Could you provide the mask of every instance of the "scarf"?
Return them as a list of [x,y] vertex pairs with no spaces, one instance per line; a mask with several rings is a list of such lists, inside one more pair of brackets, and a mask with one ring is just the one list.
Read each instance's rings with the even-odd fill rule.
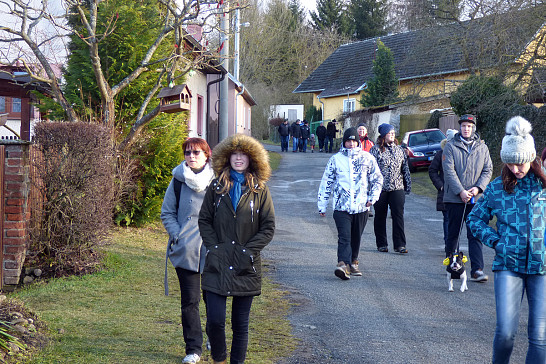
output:
[[184,160],[183,167],[184,181],[188,187],[197,192],[202,192],[207,188],[211,181],[214,177],[214,173],[209,163],[206,163],[204,168],[200,172],[196,173],[190,168],[189,168]]
[[241,196],[241,187],[245,180],[245,178],[244,174],[236,172],[235,170],[231,169],[230,171],[230,175],[231,179],[233,182],[232,188],[230,189],[229,193],[232,203],[234,210],[236,210],[239,201]]
[[466,139],[461,136],[463,135],[460,135],[460,139],[462,142],[466,147],[468,152],[471,152],[473,145],[477,138],[476,137],[473,133],[470,138]]

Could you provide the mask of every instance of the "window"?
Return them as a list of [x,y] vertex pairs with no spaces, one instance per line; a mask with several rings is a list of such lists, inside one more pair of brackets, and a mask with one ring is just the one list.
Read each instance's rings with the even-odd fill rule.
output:
[[15,113],[20,113],[21,111],[21,99],[19,98],[12,98],[12,109],[11,111]]
[[5,113],[6,111],[6,98],[4,96],[0,96],[0,113]]
[[344,113],[349,113],[355,111],[356,103],[356,99],[352,98],[354,99],[344,99],[343,110]]

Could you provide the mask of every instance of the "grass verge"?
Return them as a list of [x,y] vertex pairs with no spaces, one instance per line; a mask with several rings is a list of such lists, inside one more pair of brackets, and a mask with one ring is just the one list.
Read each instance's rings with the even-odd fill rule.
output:
[[282,158],[280,154],[276,152],[273,152],[269,151],[269,162],[271,167],[273,171],[275,170],[279,167],[281,159]]
[[435,200],[437,196],[437,191],[431,181],[427,170],[423,170],[421,171],[415,172],[411,174],[412,188],[411,192],[417,195],[429,197]]
[[[161,224],[138,229],[115,229],[112,238],[112,244],[106,247],[106,270],[85,276],[55,279],[48,282],[39,282],[12,294],[23,302],[48,324],[52,337],[50,345],[36,355],[31,363],[167,363],[180,362],[184,355],[183,337],[180,322],[180,291],[174,268],[168,264],[170,296],[164,296],[163,283],[167,235]],[[272,363],[295,348],[290,325],[285,318],[290,306],[284,293],[265,276],[262,295],[255,298],[251,313],[250,340],[248,354],[248,363]],[[206,322],[204,306],[201,301],[202,328]],[[203,362],[212,362],[208,351],[204,351]],[[226,332],[230,336],[229,319]]]

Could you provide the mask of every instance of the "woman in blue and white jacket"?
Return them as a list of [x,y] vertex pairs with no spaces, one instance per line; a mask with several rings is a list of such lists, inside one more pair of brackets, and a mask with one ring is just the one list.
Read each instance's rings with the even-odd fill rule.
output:
[[[493,346],[493,363],[509,363],[518,326],[521,302],[526,292],[529,307],[528,330],[529,343],[526,363],[546,363],[546,279],[545,270],[546,198],[546,176],[536,155],[534,140],[530,134],[531,126],[527,120],[517,116],[508,121],[506,129],[507,134],[502,140],[501,159],[505,164],[502,171],[502,175],[491,182],[467,218],[468,225],[474,235],[486,245],[494,249],[496,253],[492,269],[495,275],[495,293],[497,322]],[[496,230],[487,224],[493,217],[497,217]]]
[[325,216],[329,199],[332,195],[334,211],[333,216],[338,232],[338,248],[337,255],[338,263],[335,270],[335,275],[344,280],[350,279],[350,275],[361,276],[358,259],[362,233],[366,224],[370,207],[378,200],[381,190],[383,179],[376,161],[369,153],[362,150],[359,146],[359,136],[356,128],[352,127],[346,130],[343,137],[343,145],[338,152],[331,157],[325,169],[318,193],[318,208],[320,216]]

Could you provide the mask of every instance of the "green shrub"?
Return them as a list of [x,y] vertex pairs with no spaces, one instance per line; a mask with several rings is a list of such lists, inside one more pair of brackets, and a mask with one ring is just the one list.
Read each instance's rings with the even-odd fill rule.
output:
[[129,156],[123,157],[118,161],[118,183],[123,185],[117,188],[121,191],[116,201],[115,214],[115,222],[119,225],[129,226],[130,225],[139,226],[158,219],[164,194],[172,177],[172,170],[183,160],[183,152],[182,145],[187,137],[186,113],[180,114],[162,114],[152,120],[143,132],[141,137]]

